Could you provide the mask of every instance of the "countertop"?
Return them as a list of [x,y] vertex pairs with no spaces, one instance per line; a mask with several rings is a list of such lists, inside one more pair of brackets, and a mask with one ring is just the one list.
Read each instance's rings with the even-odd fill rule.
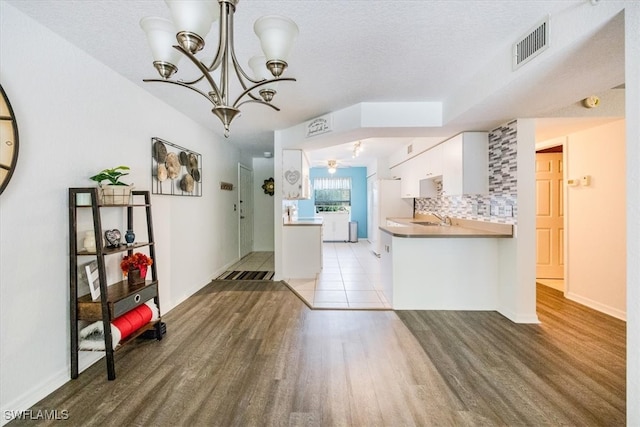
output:
[[283,225],[286,226],[322,226],[323,222],[323,218],[312,217],[314,218],[302,218],[291,220],[283,219]]
[[401,224],[400,226],[380,226],[379,229],[396,237],[411,238],[435,238],[448,237],[471,238],[475,237],[482,238],[508,238],[513,237],[513,226],[510,224],[503,224],[453,218],[451,226],[438,226],[440,225],[428,226],[414,224],[415,221],[427,221],[440,222],[432,217],[425,216],[417,218],[386,218],[389,220]]

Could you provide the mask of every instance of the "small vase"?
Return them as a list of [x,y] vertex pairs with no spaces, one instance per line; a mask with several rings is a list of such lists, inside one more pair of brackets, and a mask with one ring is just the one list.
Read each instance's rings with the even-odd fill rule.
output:
[[134,230],[127,230],[126,234],[124,236],[128,246],[131,246],[135,240],[135,233],[132,231]]

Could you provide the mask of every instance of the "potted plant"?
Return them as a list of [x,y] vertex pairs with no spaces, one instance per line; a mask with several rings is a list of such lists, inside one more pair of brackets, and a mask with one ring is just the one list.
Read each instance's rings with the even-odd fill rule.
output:
[[131,190],[133,189],[133,185],[126,184],[120,181],[121,177],[128,175],[129,167],[127,166],[117,166],[117,167],[103,170],[97,174],[89,178],[90,179],[98,183],[100,199],[103,204],[110,205],[128,204],[130,199]]
[[132,254],[124,256],[120,264],[120,267],[123,273],[128,279],[129,284],[135,284],[144,282],[147,272],[147,267],[153,264],[153,260],[148,256],[143,253],[136,252]]

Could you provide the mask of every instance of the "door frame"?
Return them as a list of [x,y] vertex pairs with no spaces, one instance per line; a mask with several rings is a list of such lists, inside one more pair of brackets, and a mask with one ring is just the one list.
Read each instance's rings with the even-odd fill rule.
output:
[[[568,213],[569,208],[567,203],[568,191],[563,191],[563,208],[564,213],[563,218],[563,225],[564,229],[563,240],[563,287],[562,291],[564,295],[568,292],[570,280],[568,272],[568,262],[567,255],[569,250],[568,245],[569,224],[568,221],[569,214]],[[568,166],[567,163],[567,151],[568,147],[567,142],[567,136],[563,136],[540,142],[536,142],[534,154],[541,150],[562,146],[563,178],[563,186],[567,181]],[[537,251],[537,238],[536,240],[536,253]]]
[[[238,162],[238,201],[237,217],[238,225],[238,253],[239,259],[251,252],[253,247],[253,214],[253,170],[249,167]],[[250,235],[251,246],[246,253],[243,253],[243,232],[248,232]],[[249,173],[248,194],[244,195],[243,178],[243,170]],[[245,211],[244,215],[246,216],[249,211],[250,221],[244,221],[245,227],[243,230],[243,211]]]

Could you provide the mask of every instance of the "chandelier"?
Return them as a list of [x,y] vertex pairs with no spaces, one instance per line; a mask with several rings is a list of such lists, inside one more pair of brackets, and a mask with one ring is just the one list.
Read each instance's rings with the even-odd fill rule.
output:
[[[295,81],[294,78],[280,77],[288,65],[286,60],[298,35],[298,26],[289,18],[272,15],[259,18],[254,25],[254,30],[260,41],[264,56],[254,56],[248,61],[254,76],[246,73],[236,58],[233,42],[233,18],[238,0],[165,0],[172,16],[172,20],[155,17],[145,17],[139,22],[147,37],[154,60],[153,64],[162,79],[144,79],[145,82],[160,82],[169,83],[190,89],[203,96],[213,104],[212,112],[221,120],[225,130],[224,136],[229,137],[229,127],[232,121],[240,112],[239,106],[250,102],[266,105],[280,112],[280,109],[270,103],[276,93],[277,81]],[[212,61],[200,60],[194,55],[206,45],[204,40],[214,21],[220,18],[218,46],[216,56]],[[189,81],[179,80],[169,80],[171,76],[178,71],[177,62],[185,55],[200,70],[201,76]],[[234,73],[242,89],[235,99],[231,96],[229,87]],[[194,85],[204,79],[208,84],[208,91],[202,90]],[[214,78],[213,72],[219,72],[218,81]]]
[[354,144],[352,158],[355,158],[359,156],[363,149],[361,142],[362,141],[359,141]]

